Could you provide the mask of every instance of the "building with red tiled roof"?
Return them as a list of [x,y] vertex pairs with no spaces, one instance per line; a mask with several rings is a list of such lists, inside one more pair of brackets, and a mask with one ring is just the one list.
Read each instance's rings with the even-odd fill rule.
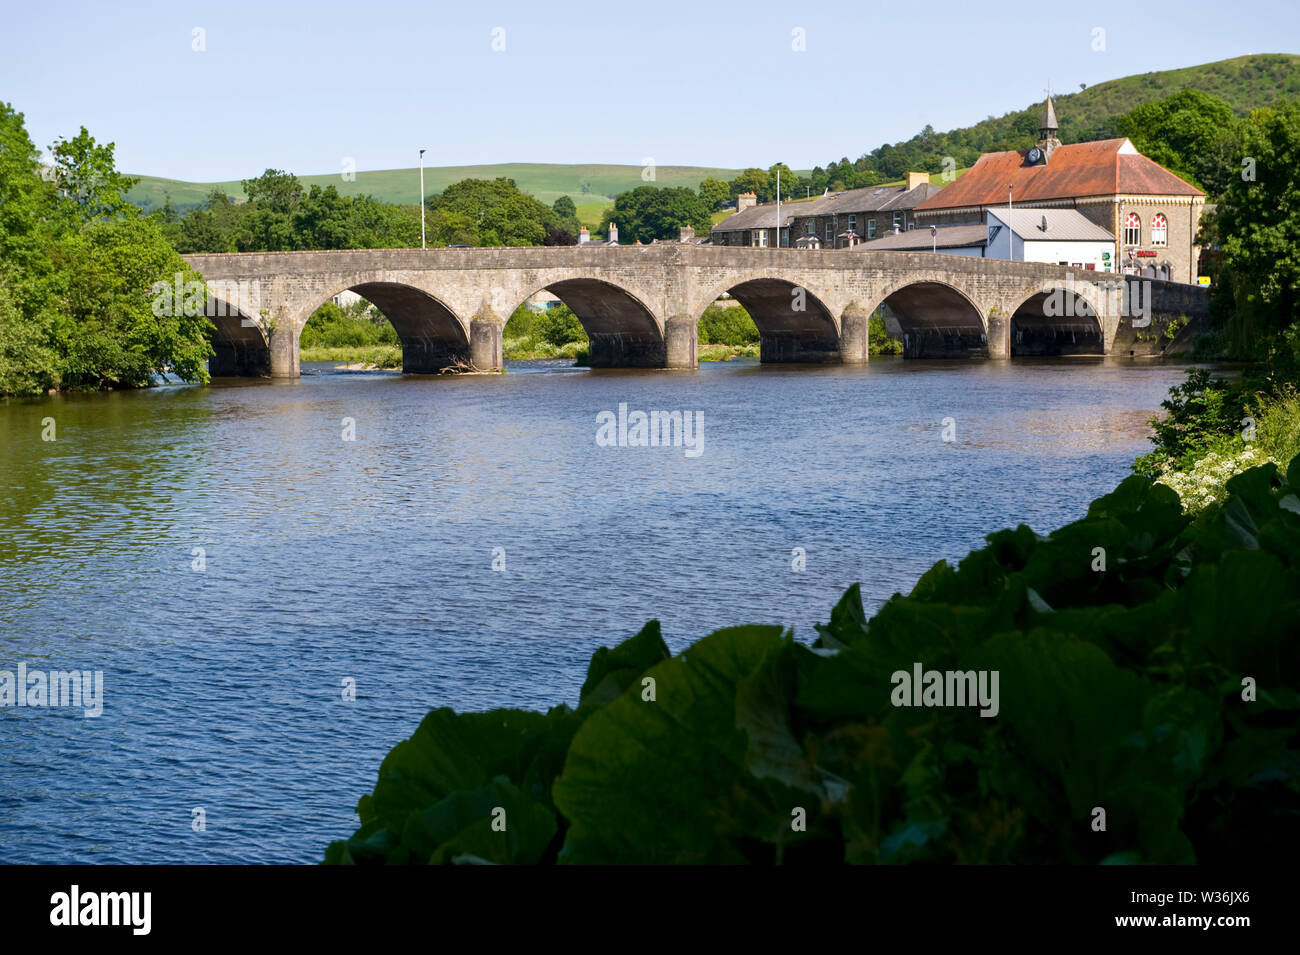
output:
[[966,173],[916,208],[917,228],[982,222],[986,210],[1011,207],[1075,209],[1114,237],[1114,251],[1108,258],[1111,271],[1131,272],[1195,283],[1200,249],[1195,242],[1206,194],[1138,152],[1127,138],[1063,145],[1059,143],[1054,109],[1049,96],[1044,109],[1038,145],[1028,150],[984,154]]

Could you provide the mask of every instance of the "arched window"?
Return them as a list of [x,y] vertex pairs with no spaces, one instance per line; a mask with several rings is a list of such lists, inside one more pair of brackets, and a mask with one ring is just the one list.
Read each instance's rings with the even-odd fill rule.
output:
[[1167,246],[1167,233],[1168,229],[1166,215],[1157,213],[1153,216],[1151,230],[1151,241],[1153,246]]
[[1124,234],[1123,241],[1125,246],[1136,246],[1141,244],[1140,233],[1141,222],[1138,214],[1131,212],[1126,216],[1124,226]]

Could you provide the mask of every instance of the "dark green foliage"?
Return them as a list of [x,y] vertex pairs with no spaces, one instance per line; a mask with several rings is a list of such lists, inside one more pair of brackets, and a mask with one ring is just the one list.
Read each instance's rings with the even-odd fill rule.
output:
[[[38,393],[52,388],[81,389],[145,386],[165,371],[189,380],[206,381],[210,325],[203,314],[203,293],[198,277],[172,248],[154,221],[142,218],[123,196],[135,181],[115,171],[112,144],[100,145],[82,128],[75,138],[57,141],[51,149],[53,165],[43,170],[20,113],[0,102],[0,395]],[[170,293],[177,281],[185,292],[174,303]],[[156,285],[168,289],[165,301],[155,293]]]
[[734,304],[729,307],[720,306],[715,303],[707,307],[698,324],[698,344],[720,344],[732,346],[740,346],[760,341],[759,331],[746,310],[738,304]]
[[868,346],[870,355],[901,355],[904,349],[902,341],[889,335],[883,318],[878,314],[873,314],[868,321]]
[[641,242],[647,244],[656,239],[678,239],[680,227],[691,226],[697,235],[707,235],[711,227],[711,220],[707,204],[695,191],[685,187],[658,188],[653,186],[642,186],[617,196],[613,207],[604,214],[601,227],[607,231],[610,220],[617,224],[621,243]]
[[[955,567],[941,562],[868,619],[855,585],[809,647],[773,626],[719,630],[670,659],[654,622],[630,641],[594,656],[577,711],[561,706],[544,715],[507,710],[461,715],[438,709],[385,759],[374,794],[361,798],[359,832],[328,847],[326,862],[989,863],[1043,864],[1257,862],[1300,837],[1300,456],[1283,475],[1271,464],[1232,478],[1227,501],[1192,522],[1171,490],[1134,476],[1090,506],[1087,517],[1042,538],[1025,526],[997,532]],[[983,718],[976,706],[895,706],[895,675],[920,663],[926,670],[997,671],[1000,712]],[[507,814],[505,831],[490,828],[497,807]],[[1106,810],[1104,832],[1093,828],[1097,808]]]
[[1179,470],[1187,470],[1198,460],[1210,453],[1236,453],[1242,449],[1241,433],[1246,412],[1247,396],[1241,386],[1213,377],[1207,369],[1191,369],[1183,383],[1170,389],[1170,395],[1161,405],[1167,413],[1164,418],[1152,418],[1149,422],[1154,432],[1155,450],[1137,459],[1134,471],[1155,478],[1166,467],[1172,466]]
[[399,344],[399,339],[393,327],[378,309],[363,300],[351,304],[345,308],[330,302],[325,303],[312,314],[304,328],[300,340],[300,348],[324,347],[343,347]]

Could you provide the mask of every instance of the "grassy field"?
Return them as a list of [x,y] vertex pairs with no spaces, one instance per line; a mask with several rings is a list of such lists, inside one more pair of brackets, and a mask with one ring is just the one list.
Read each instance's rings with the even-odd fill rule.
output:
[[[513,178],[521,189],[549,205],[564,194],[572,197],[584,224],[594,224],[616,194],[647,184],[638,165],[575,165],[515,163],[494,165],[425,167],[425,192],[431,195],[464,178]],[[306,187],[333,185],[343,195],[369,194],[382,201],[403,204],[417,204],[419,189],[419,168],[356,172],[354,181],[345,181],[339,173],[298,176]],[[162,205],[169,194],[175,207],[181,208],[202,202],[214,188],[236,198],[243,198],[241,182],[190,183],[142,175],[140,183],[129,193],[130,200],[148,210]],[[662,166],[656,168],[653,185],[698,187],[700,181],[710,176],[728,181],[736,177],[741,170],[703,167]],[[250,178],[262,170],[250,170]]]

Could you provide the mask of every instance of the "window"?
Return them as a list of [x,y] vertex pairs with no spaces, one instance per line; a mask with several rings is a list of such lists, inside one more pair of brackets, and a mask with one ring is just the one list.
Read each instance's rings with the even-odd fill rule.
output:
[[780,236],[778,245],[782,247],[789,247],[790,244],[789,229],[785,228],[780,230]]
[[827,224],[825,228],[825,240],[827,244],[833,245],[834,239],[833,227],[831,224]]
[[1154,246],[1167,246],[1167,219],[1165,215],[1158,213],[1153,216],[1151,228],[1151,244]]
[[901,230],[903,223],[904,215],[899,212],[894,212],[892,219],[893,228],[897,230]]
[[752,245],[762,248],[767,247],[767,234],[766,230],[760,229],[758,230],[753,230]]
[[855,232],[857,228],[855,215],[850,215],[848,218],[848,230]]
[[876,218],[867,219],[867,239],[873,239],[876,237]]
[[1125,217],[1123,241],[1125,246],[1135,246],[1140,244],[1140,217],[1135,213],[1130,213]]
[[806,222],[806,228],[805,235],[816,235],[816,230],[815,219],[810,218]]

